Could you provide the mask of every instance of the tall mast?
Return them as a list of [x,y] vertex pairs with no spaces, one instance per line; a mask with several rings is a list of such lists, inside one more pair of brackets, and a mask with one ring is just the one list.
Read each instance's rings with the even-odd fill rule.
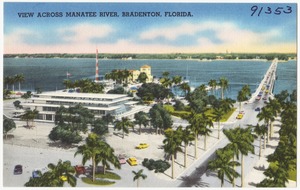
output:
[[99,80],[98,67],[98,49],[96,49],[96,68],[95,72],[96,70],[95,75],[95,82],[98,82]]

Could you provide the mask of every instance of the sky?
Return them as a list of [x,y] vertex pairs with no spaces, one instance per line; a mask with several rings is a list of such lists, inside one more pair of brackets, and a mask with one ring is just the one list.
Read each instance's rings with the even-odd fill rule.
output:
[[[4,54],[27,53],[93,53],[97,47],[101,53],[224,53],[228,52],[237,53],[268,53],[272,52],[283,53],[297,53],[297,7],[295,3],[279,4],[239,3],[145,3],[66,3],[53,3],[49,2],[39,3],[5,2],[3,6]],[[123,17],[122,12],[157,12],[160,16],[150,17]],[[68,12],[96,12],[96,17],[66,17]],[[119,17],[100,17],[100,12],[114,12]],[[164,12],[181,12],[181,16],[169,16]],[[21,13],[33,13],[33,17],[20,17]],[[191,13],[189,17],[182,16],[182,12]],[[43,13],[46,17],[38,17],[38,13]],[[53,15],[47,17],[47,13]],[[271,14],[266,14],[271,10]]]

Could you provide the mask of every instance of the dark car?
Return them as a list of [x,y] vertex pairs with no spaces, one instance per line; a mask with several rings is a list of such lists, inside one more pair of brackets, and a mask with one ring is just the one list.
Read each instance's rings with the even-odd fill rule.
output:
[[37,178],[41,177],[42,174],[40,170],[34,170],[32,173],[32,178]]
[[260,107],[257,107],[256,109],[255,107],[255,111],[260,111]]
[[22,174],[23,171],[22,166],[23,165],[16,165],[14,169],[14,173],[15,175],[20,174]]

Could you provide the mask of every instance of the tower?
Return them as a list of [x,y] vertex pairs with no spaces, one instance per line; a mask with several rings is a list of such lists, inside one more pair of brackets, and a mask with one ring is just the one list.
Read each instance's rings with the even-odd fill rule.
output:
[[98,49],[96,49],[96,63],[95,76],[95,82],[98,82],[99,80],[98,66]]

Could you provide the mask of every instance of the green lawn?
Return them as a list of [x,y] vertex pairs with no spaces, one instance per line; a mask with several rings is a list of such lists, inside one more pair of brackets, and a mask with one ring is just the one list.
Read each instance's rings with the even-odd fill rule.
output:
[[[179,117],[184,118],[190,114],[190,112],[188,111],[175,111],[173,106],[171,105],[164,105],[164,107],[171,115]],[[228,120],[229,118],[233,113],[236,109],[237,108],[232,108],[230,111],[223,115],[222,120],[221,118],[221,122],[224,122]],[[213,115],[213,109],[210,109],[205,112],[206,115],[212,117]]]
[[[99,173],[95,175],[96,181],[95,179],[94,183],[90,177],[83,177],[81,178],[84,183],[95,185],[111,185],[115,183],[115,181],[108,180],[106,179],[120,180],[121,178],[120,176],[112,172],[106,172],[105,174]],[[100,178],[102,179],[99,179]]]

